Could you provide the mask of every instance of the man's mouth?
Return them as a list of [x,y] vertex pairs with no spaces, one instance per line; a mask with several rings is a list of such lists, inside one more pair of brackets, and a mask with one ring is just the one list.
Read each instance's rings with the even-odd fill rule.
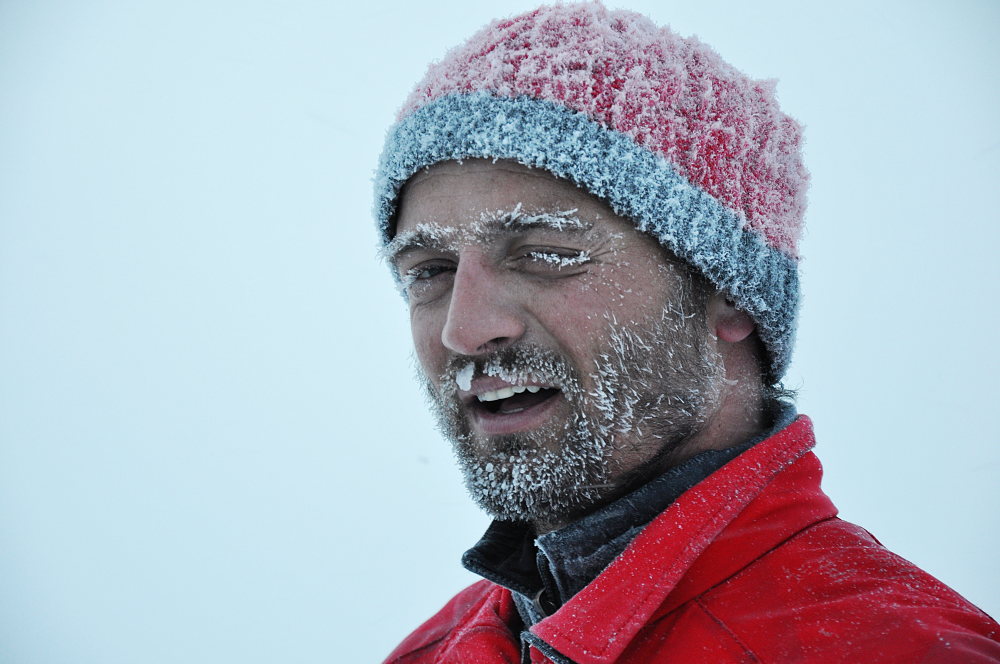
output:
[[477,394],[472,404],[477,409],[493,414],[508,415],[522,412],[536,407],[553,398],[560,392],[556,389],[530,385],[515,385]]
[[460,397],[474,429],[485,435],[504,435],[535,430],[545,425],[557,405],[565,400],[561,389],[549,385],[527,384],[512,384],[494,377],[486,377],[473,382],[472,389]]

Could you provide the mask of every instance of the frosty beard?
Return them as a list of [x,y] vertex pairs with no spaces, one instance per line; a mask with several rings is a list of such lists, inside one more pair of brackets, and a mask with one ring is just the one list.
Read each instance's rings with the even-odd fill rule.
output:
[[[529,379],[558,387],[570,408],[569,416],[553,417],[539,429],[515,434],[484,436],[475,433],[457,395],[456,376],[473,359],[463,355],[452,360],[436,386],[424,379],[441,431],[452,443],[469,493],[482,508],[498,519],[529,521],[541,526],[566,523],[627,490],[638,480],[646,479],[647,469],[663,459],[701,429],[718,404],[724,372],[720,357],[709,344],[704,314],[686,314],[683,307],[668,307],[659,320],[645,326],[622,328],[610,324],[606,344],[594,352],[594,367],[587,373],[591,386],[584,390],[579,372],[563,354],[523,343],[475,359],[475,375],[497,376],[514,385]],[[642,461],[628,463],[633,455]]]

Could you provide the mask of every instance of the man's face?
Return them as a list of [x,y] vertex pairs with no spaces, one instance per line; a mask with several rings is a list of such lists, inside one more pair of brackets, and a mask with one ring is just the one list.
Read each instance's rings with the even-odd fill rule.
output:
[[409,299],[415,351],[442,429],[453,443],[472,495],[482,506],[499,518],[530,520],[544,528],[561,525],[619,493],[703,428],[718,406],[722,366],[704,317],[705,299],[694,295],[688,271],[669,260],[656,242],[613,213],[607,205],[568,182],[515,163],[475,160],[438,164],[412,177],[403,191],[396,235],[387,250]]

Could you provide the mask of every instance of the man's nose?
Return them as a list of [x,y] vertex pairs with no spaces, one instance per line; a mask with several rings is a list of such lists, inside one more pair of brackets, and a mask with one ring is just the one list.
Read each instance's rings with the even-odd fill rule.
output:
[[502,275],[484,255],[463,257],[454,274],[446,323],[442,331],[442,343],[451,351],[465,355],[479,355],[507,346],[521,338],[526,328],[521,308]]

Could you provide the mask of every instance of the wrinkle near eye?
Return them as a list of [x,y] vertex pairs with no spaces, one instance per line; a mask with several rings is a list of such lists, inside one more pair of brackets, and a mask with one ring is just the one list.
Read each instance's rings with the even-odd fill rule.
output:
[[618,254],[621,248],[620,244],[617,240],[622,236],[619,235],[603,235],[595,244],[594,248],[589,251],[589,261],[607,260]]

